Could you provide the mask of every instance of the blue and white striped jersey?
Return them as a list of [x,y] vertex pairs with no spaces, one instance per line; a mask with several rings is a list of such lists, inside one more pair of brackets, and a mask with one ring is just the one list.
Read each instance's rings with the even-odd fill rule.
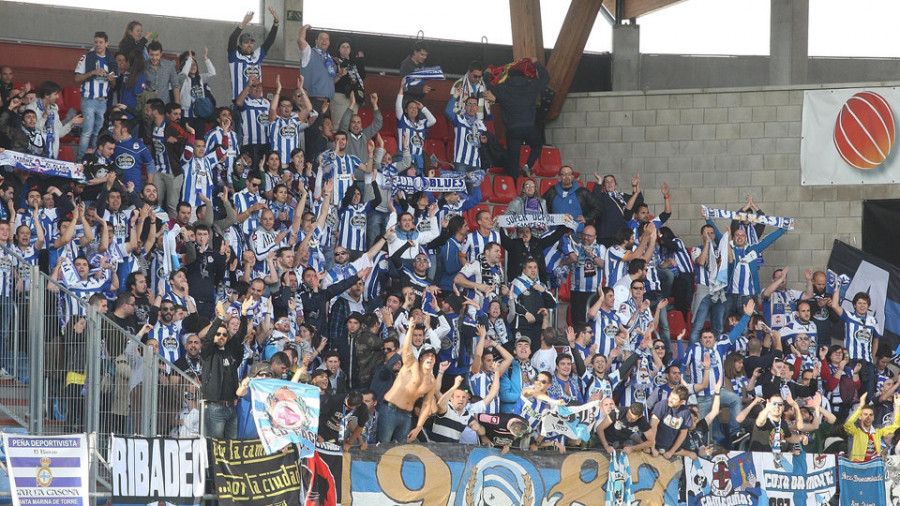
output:
[[244,101],[240,114],[241,119],[242,137],[242,145],[257,144],[269,144],[269,120],[270,102],[265,98],[255,98],[247,96]]
[[[18,266],[18,259],[11,253],[4,249],[0,248],[0,297],[13,297],[15,288],[15,276],[14,272]],[[6,244],[6,248],[12,248],[12,244]]]
[[487,243],[492,242],[500,244],[500,240],[499,231],[491,230],[486,236],[482,235],[478,229],[468,233],[464,247],[464,251],[467,255],[469,261],[475,261],[478,255],[482,253]]
[[447,116],[454,130],[454,143],[453,162],[463,164],[474,167],[481,167],[481,163],[479,150],[481,145],[480,135],[487,130],[483,121],[479,120],[477,117],[471,118],[463,114],[452,114],[452,109],[454,101],[452,100],[448,102],[448,109]]
[[624,344],[626,349],[637,350],[645,332],[650,324],[653,320],[653,314],[649,307],[639,313],[630,326],[628,324],[635,312],[639,311],[639,306],[633,297],[630,297],[619,306],[617,313],[619,320],[627,329],[629,333],[629,340]]
[[802,296],[803,292],[798,290],[777,290],[770,295],[762,304],[763,312],[767,324],[774,330],[780,329],[788,324],[792,319],[793,312],[796,310],[796,305]]
[[577,249],[574,247],[573,242],[568,236],[563,236],[560,240],[544,250],[544,255],[547,271],[551,272],[560,267],[560,263],[572,253],[577,253]]
[[622,324],[618,312],[614,311],[606,312],[601,307],[598,311],[594,319],[594,333],[597,344],[596,352],[608,357],[610,352],[615,346],[615,338]]
[[[239,215],[245,212],[258,202],[262,202],[262,198],[256,193],[251,193],[247,188],[234,194],[233,199],[236,214]],[[241,229],[246,236],[249,236],[259,227],[261,211],[257,210],[252,212],[248,218],[241,224]]]
[[[486,373],[482,371],[472,374],[470,370],[468,379],[470,391],[472,395],[484,399],[488,394],[493,381],[499,381],[499,379],[495,379],[495,372]],[[494,398],[490,404],[486,405],[485,412],[489,414],[496,414],[500,412],[500,401],[499,395]]]
[[[82,82],[81,87],[81,96],[85,98],[92,99],[104,98],[108,96],[109,90],[109,82],[105,74],[101,74],[92,77]],[[94,53],[94,68],[87,68],[87,54],[82,56],[76,66],[74,74],[85,74],[91,72],[96,69],[102,69],[108,72],[110,68],[107,62],[108,52],[106,56],[99,56]]]
[[173,169],[170,163],[167,151],[165,132],[166,121],[165,120],[158,126],[154,126],[151,137],[153,145],[154,162],[156,166],[156,171],[163,174],[173,174]]
[[620,245],[615,245],[606,249],[603,258],[604,262],[603,271],[603,286],[610,287],[614,286],[619,279],[627,274],[627,263],[624,259],[628,251]]
[[182,341],[182,321],[173,321],[170,325],[165,325],[159,320],[149,334],[149,337],[157,339],[159,346],[159,354],[174,364],[179,358],[185,355],[185,350]]
[[705,369],[702,362],[704,356],[710,356],[710,371],[709,386],[697,392],[697,396],[701,397],[713,395],[716,382],[724,373],[724,359],[731,349],[733,344],[744,331],[749,321],[749,316],[744,315],[738,323],[727,335],[723,335],[711,348],[706,348],[699,342],[690,347],[685,358],[685,366],[687,375],[693,383],[699,383],[703,376]]
[[423,151],[427,128],[427,122],[425,117],[421,116],[415,121],[410,120],[405,114],[397,118],[397,139],[403,140],[404,134],[408,136],[409,142],[410,154],[414,157],[423,155]]
[[25,260],[24,264],[20,261],[17,262],[18,266],[18,274],[23,282],[23,292],[25,297],[29,297],[31,289],[31,271],[30,266],[37,266],[38,264],[39,250],[37,250],[31,245],[23,249],[16,245],[14,245],[12,249],[17,254]]
[[597,242],[588,246],[581,244],[576,244],[577,261],[575,264],[571,289],[574,291],[595,293],[600,285],[601,277],[601,273],[594,261],[588,252],[593,252],[594,255],[602,259],[606,248]]
[[863,360],[870,363],[874,363],[873,356],[873,340],[881,338],[877,330],[877,322],[874,316],[868,315],[860,316],[854,311],[849,311],[845,309],[841,315],[841,319],[844,323],[844,347],[848,349],[850,360]]
[[[129,241],[131,226],[130,220],[132,213],[129,211],[121,210],[116,212],[105,210],[101,218],[111,224],[112,229],[115,242],[123,245]],[[73,239],[74,241],[78,239]]]
[[301,120],[298,115],[295,114],[289,118],[277,117],[269,123],[269,140],[271,149],[278,152],[283,163],[289,162],[290,158],[290,153],[295,149],[301,146],[301,136],[303,131],[310,126],[308,123]]
[[[211,153],[218,149],[222,149],[225,155],[224,164],[227,169],[226,174],[230,177],[234,168],[234,164],[239,153],[238,148],[238,138],[234,131],[231,131],[226,134],[222,128],[217,126],[209,131],[205,137],[207,153]],[[226,180],[224,185],[230,186],[232,181]],[[223,139],[227,137],[227,141]]]
[[702,252],[702,247],[697,247],[691,249],[691,257],[694,263],[695,280],[698,285],[711,286],[708,267],[707,264],[710,262],[717,262],[719,257],[717,248],[716,250],[711,244],[708,253],[708,259],[706,263],[702,265],[695,263]]
[[367,215],[371,210],[371,203],[360,203],[360,204],[344,206],[338,211],[340,220],[338,245],[352,251],[365,251],[367,248],[366,237],[367,221]]
[[111,272],[108,268],[101,271],[102,276],[98,278],[90,275],[85,281],[80,279],[71,260],[65,259],[61,269],[60,284],[69,291],[59,291],[60,301],[59,311],[60,321],[63,326],[72,316],[85,314],[83,304],[95,293],[108,291],[111,283]]
[[382,291],[386,285],[389,275],[388,267],[389,259],[387,253],[383,251],[379,251],[373,260],[373,267],[365,281],[364,294],[364,300],[369,301],[378,301],[382,300]]
[[685,273],[692,274],[694,271],[693,266],[694,264],[691,255],[682,240],[675,237],[674,242],[676,246],[676,251],[669,251],[667,256],[673,259],[675,263],[671,268],[676,274]]
[[262,46],[258,46],[250,55],[245,55],[236,50],[228,55],[228,65],[231,79],[232,95],[232,100],[236,99],[247,85],[248,80],[252,76],[256,76],[262,83],[262,71],[261,62],[267,53]]
[[[37,229],[40,219],[40,214],[38,220],[34,219],[31,211],[19,211],[15,217],[15,222],[11,229],[11,236],[15,234],[16,230],[21,226],[24,225],[28,227],[31,233],[30,241],[30,245],[33,245],[37,239]],[[45,239],[49,237],[44,229],[45,235]]]
[[353,171],[362,163],[360,159],[355,156],[347,154],[339,157],[332,149],[322,154],[317,176],[315,196],[318,200],[321,197],[322,187],[325,182],[331,179],[335,179],[332,198],[332,205],[336,207],[340,205],[346,193],[353,184]]
[[209,152],[202,157],[193,156],[193,148],[187,145],[186,152],[181,158],[181,162],[184,179],[182,195],[182,200],[191,204],[194,211],[204,202],[198,197],[201,193],[208,199],[212,200],[215,187],[215,167],[218,162],[216,150]]

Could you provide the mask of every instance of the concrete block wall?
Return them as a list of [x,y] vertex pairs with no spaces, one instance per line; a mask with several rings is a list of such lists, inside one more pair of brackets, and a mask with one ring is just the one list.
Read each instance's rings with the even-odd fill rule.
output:
[[800,186],[800,146],[803,87],[760,87],[711,90],[570,94],[560,117],[546,127],[547,141],[560,149],[564,164],[572,165],[581,175],[582,184],[594,179],[594,172],[614,174],[623,190],[630,190],[630,177],[639,171],[646,201],[655,215],[664,209],[660,186],[665,182],[669,183],[673,214],[667,225],[690,246],[699,244],[700,204],[721,208],[738,209],[745,203],[748,192],[767,214],[795,218],[797,225],[764,254],[767,266],[761,274],[762,281],[769,279],[775,266],[791,266],[790,279],[801,289],[805,268],[822,269],[827,265],[832,243],[836,238],[853,245],[861,245],[862,200],[900,197],[900,185]]

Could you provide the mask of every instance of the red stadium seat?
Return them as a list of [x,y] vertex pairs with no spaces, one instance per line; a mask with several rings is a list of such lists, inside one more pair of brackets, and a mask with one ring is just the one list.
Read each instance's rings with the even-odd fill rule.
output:
[[535,175],[546,177],[553,177],[557,176],[562,165],[561,161],[561,157],[558,148],[546,147],[542,149],[540,157],[533,170]]
[[371,125],[374,119],[374,113],[371,109],[363,108],[359,108],[357,113],[360,117],[362,121],[363,128],[366,128]]
[[60,145],[58,158],[61,160],[71,162],[75,162],[75,154],[71,146],[65,145]]
[[520,147],[519,165],[520,167],[524,165],[527,161],[527,160],[530,155],[531,149],[529,145],[524,145]]
[[680,333],[683,329],[685,332],[684,340],[689,340],[691,330],[690,323],[693,315],[688,311],[686,320],[683,311],[672,310],[665,313],[667,314],[671,338],[674,340]]
[[442,114],[436,116],[437,122],[429,129],[427,135],[433,139],[438,139],[445,142],[452,141],[452,136],[450,127],[448,121],[444,115]]
[[513,200],[517,196],[516,191],[516,187],[513,179],[509,176],[496,176],[493,178],[494,186],[494,199],[490,202],[503,204],[507,204]]
[[485,120],[484,122],[488,132],[495,134],[495,129],[494,125],[493,120]]
[[65,87],[62,94],[63,96],[63,100],[66,106],[66,109],[74,109],[80,111],[81,109],[81,92],[79,87]]
[[495,217],[500,216],[504,214],[507,208],[507,206],[503,205],[494,205],[492,208],[492,217]]
[[542,179],[540,187],[540,195],[544,195],[549,188],[560,181],[557,179]]
[[424,143],[423,149],[425,153],[433,154],[441,161],[445,161],[446,153],[446,146],[442,140],[434,139],[426,139]]
[[389,110],[382,110],[383,125],[379,132],[383,135],[382,136],[386,135],[397,136],[397,124],[396,117],[394,112]]
[[479,204],[466,212],[465,216],[467,225],[470,230],[474,230],[478,228],[478,225],[476,219],[477,214],[482,210],[486,211],[490,211],[489,207],[485,204]]
[[381,135],[384,142],[384,148],[386,152],[393,155],[399,152],[398,142],[394,136]]
[[558,296],[559,294],[559,300],[563,302],[570,302],[571,298],[571,273],[564,282],[560,286]]
[[589,181],[587,184],[587,189],[590,191],[592,191],[596,184],[596,181]]
[[506,170],[505,167],[490,167],[492,168],[488,169],[488,173],[495,174],[502,174],[500,175],[506,174]]
[[493,183],[492,179],[489,174],[486,174],[485,177],[480,186],[482,194],[482,202],[494,201]]

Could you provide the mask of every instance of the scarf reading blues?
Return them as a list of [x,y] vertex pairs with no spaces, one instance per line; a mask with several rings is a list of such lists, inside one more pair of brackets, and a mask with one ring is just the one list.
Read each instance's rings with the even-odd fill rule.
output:
[[276,379],[251,379],[249,386],[252,398],[252,414],[263,448],[268,456],[292,444],[297,444],[302,459],[314,455],[319,423],[320,405],[320,394],[316,386]]
[[782,228],[788,230],[793,230],[795,221],[791,218],[777,217],[762,215],[752,214],[744,212],[721,209],[715,209],[702,205],[701,207],[709,218],[717,218],[744,221],[754,224],[762,224],[773,227]]
[[399,191],[407,193],[411,193],[423,191],[445,193],[466,191],[466,180],[461,178],[448,177],[432,178],[428,177],[394,176],[391,181],[394,195]]
[[84,175],[83,168],[81,164],[47,158],[9,150],[5,150],[0,156],[0,166],[12,166],[16,168],[45,175],[73,179],[83,179]]
[[424,83],[425,81],[438,79],[442,80],[445,79],[441,66],[434,66],[432,67],[425,67],[417,69],[404,77],[404,89]]
[[498,217],[498,225],[503,228],[538,227],[546,227],[562,225],[574,230],[577,228],[577,224],[569,215],[563,214],[548,214],[546,215],[502,215]]

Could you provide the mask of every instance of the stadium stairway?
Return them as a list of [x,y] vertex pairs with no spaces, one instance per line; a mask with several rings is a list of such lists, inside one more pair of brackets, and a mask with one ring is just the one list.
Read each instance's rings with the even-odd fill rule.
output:
[[26,428],[29,410],[28,388],[26,383],[16,380],[0,380],[0,431],[4,431],[10,429],[17,429]]

